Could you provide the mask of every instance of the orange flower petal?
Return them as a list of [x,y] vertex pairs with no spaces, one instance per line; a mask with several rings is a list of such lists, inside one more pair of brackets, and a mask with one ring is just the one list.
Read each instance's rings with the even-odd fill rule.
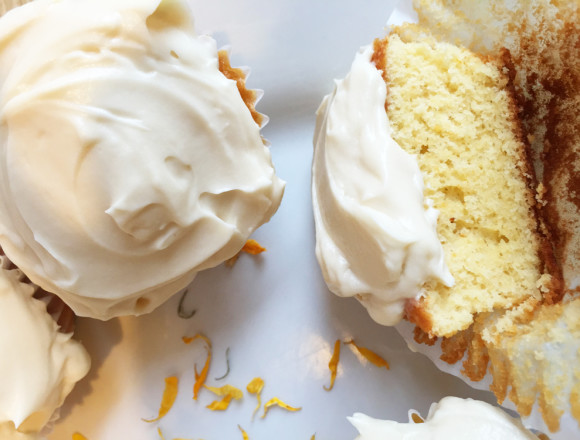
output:
[[274,397],[264,404],[264,413],[261,418],[265,418],[266,415],[269,410],[272,406],[278,406],[289,411],[293,412],[298,411],[302,409],[301,407],[293,407],[285,403],[278,398]]
[[374,365],[378,367],[385,367],[386,369],[390,369],[388,362],[378,354],[369,349],[358,345],[352,339],[344,342],[346,344],[353,345],[361,355]]
[[253,412],[252,419],[254,418],[259,409],[261,405],[261,392],[264,386],[264,380],[259,377],[255,377],[247,386],[247,391],[251,394],[256,394],[257,398],[257,405]]
[[198,339],[202,339],[206,345],[207,357],[203,368],[200,374],[197,371],[197,364],[194,364],[195,383],[193,389],[193,399],[197,400],[200,390],[207,378],[208,373],[212,355],[212,345],[211,340],[204,335],[199,333],[191,337],[183,337],[182,339],[184,343],[189,344],[194,341]]
[[238,427],[242,434],[243,438],[243,440],[249,440],[249,436],[248,435],[240,425],[238,425]]
[[158,421],[165,416],[172,407],[176,399],[178,391],[178,377],[172,376],[165,378],[165,388],[163,394],[162,399],[157,417],[153,419],[141,419],[144,421],[149,423]]
[[337,374],[338,365],[340,356],[340,341],[338,338],[335,342],[333,354],[329,362],[328,366],[331,373],[330,387],[322,386],[325,390],[329,391],[333,389]]
[[262,247],[257,241],[253,239],[248,239],[250,240],[247,240],[241,251],[244,252],[248,253],[252,255],[257,255],[261,253],[266,251],[266,248]]
[[229,406],[230,402],[232,401],[234,397],[230,394],[226,394],[221,401],[215,401],[205,407],[213,411],[222,411],[226,410]]
[[78,432],[74,432],[72,436],[72,440],[87,440],[87,438],[85,436]]

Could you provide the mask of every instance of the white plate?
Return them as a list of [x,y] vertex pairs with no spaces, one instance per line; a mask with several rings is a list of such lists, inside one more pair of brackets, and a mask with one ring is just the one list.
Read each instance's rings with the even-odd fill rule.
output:
[[[269,250],[260,257],[242,256],[233,268],[221,266],[198,275],[191,286],[185,307],[197,309],[197,314],[188,321],[177,317],[177,296],[148,317],[116,319],[105,323],[80,318],[77,333],[90,352],[94,362],[90,373],[71,394],[49,439],[56,440],[70,439],[77,430],[91,440],[156,440],[159,426],[168,440],[176,437],[211,440],[242,439],[238,424],[246,430],[251,440],[270,439],[310,439],[316,432],[316,439],[351,440],[357,435],[345,418],[357,410],[376,417],[406,421],[409,407],[426,413],[431,402],[450,395],[493,401],[491,394],[472,389],[457,378],[442,373],[424,356],[412,353],[395,330],[374,324],[356,300],[336,298],[325,287],[314,254],[314,233],[310,193],[310,171],[315,111],[323,96],[332,90],[333,78],[344,77],[358,48],[383,34],[384,25],[396,1],[309,0],[221,0],[214,2],[191,0],[199,33],[211,33],[221,45],[232,45],[231,64],[251,66],[252,72],[248,85],[266,92],[257,109],[271,118],[263,133],[270,142],[273,159],[280,176],[287,181],[286,193],[277,215],[253,236]],[[216,397],[203,389],[197,402],[192,399],[193,365],[202,366],[206,355],[201,344],[184,345],[180,337],[202,332],[213,340],[214,353],[208,385],[232,384],[243,389],[255,375],[264,378],[263,402],[274,396],[303,409],[295,414],[274,407],[265,419],[250,419],[257,400],[246,393],[242,401],[233,403],[226,412],[213,412],[205,408]],[[390,371],[366,364],[344,345],[335,389],[327,393],[322,387],[329,384],[328,364],[335,339],[351,338],[384,356],[391,364]],[[165,377],[176,374],[180,380],[178,399],[169,414],[157,423],[147,424],[140,419],[157,416]],[[225,373],[225,348],[230,347],[231,374],[223,381],[212,379]]]

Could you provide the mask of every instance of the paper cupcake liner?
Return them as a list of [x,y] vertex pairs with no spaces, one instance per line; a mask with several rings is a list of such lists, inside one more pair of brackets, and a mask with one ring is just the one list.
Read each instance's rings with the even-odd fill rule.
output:
[[[580,343],[580,299],[575,299],[579,265],[574,246],[580,243],[579,219],[576,214],[562,222],[551,226],[569,292],[561,304],[532,305],[524,315],[526,319],[519,319],[517,312],[508,311],[503,314],[489,314],[491,322],[444,341],[439,340],[432,345],[416,342],[415,325],[405,322],[396,327],[411,349],[429,357],[439,369],[459,377],[474,388],[493,391],[503,406],[521,412],[528,426],[547,433],[554,439],[579,438],[580,404]],[[388,25],[398,25],[404,21],[417,22],[434,33],[436,37],[454,44],[463,44],[477,52],[494,55],[505,44],[511,51],[518,70],[515,87],[528,98],[536,95],[524,92],[530,87],[526,73],[543,71],[569,65],[575,52],[568,50],[574,41],[578,42],[578,27],[576,18],[580,13],[580,4],[574,0],[559,2],[538,0],[522,3],[499,0],[475,4],[468,0],[453,1],[410,0],[401,1],[398,8],[389,20]],[[534,149],[535,166],[539,182],[548,174],[544,165],[545,133],[541,132],[546,114],[540,112],[527,121],[528,140]],[[566,214],[577,212],[569,206],[570,191],[564,192],[561,201],[554,197],[541,208],[553,224]],[[529,46],[544,41],[554,43],[549,49],[535,53]],[[470,355],[461,349],[454,352],[448,346],[463,343],[474,347]],[[570,108],[565,105],[549,111],[562,111],[565,117]],[[506,324],[506,332],[494,331],[499,322]],[[565,100],[577,98],[577,91],[573,89]],[[480,379],[476,381],[467,378],[465,374]],[[535,63],[541,63],[536,69],[530,67]],[[561,234],[560,227],[570,234]],[[561,132],[566,133],[566,127],[562,125]],[[425,338],[421,342],[434,343]],[[550,180],[551,189],[557,188]],[[532,111],[538,110],[534,102]],[[558,52],[550,59],[552,51]],[[528,42],[520,47],[520,41]],[[512,324],[511,315],[516,317]]]
[[56,321],[59,326],[59,331],[63,333],[70,333],[74,332],[76,316],[70,307],[69,307],[56,295],[46,291],[33,283],[26,276],[4,253],[0,247],[0,268],[17,273],[17,279],[23,283],[32,285],[35,289],[33,297],[45,304],[47,313]]

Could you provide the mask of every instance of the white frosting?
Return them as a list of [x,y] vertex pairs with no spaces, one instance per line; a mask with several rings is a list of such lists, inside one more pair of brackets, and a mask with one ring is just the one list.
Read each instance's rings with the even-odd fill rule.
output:
[[536,436],[524,427],[519,419],[513,418],[500,409],[482,401],[452,397],[445,397],[438,403],[432,404],[424,423],[414,423],[409,416],[409,423],[399,423],[392,421],[374,419],[358,412],[348,419],[360,433],[356,440],[385,440],[389,439],[406,440],[531,440],[539,440]]
[[356,56],[350,72],[344,80],[336,82],[334,93],[326,97],[318,110],[312,175],[313,183],[313,201],[316,230],[316,254],[325,280],[330,290],[341,296],[356,296],[367,309],[373,319],[381,324],[393,325],[401,319],[406,299],[419,297],[424,282],[434,278],[450,286],[454,280],[445,265],[443,251],[436,232],[437,212],[423,196],[423,179],[415,159],[401,149],[391,136],[391,130],[385,110],[386,86],[381,74],[371,62],[372,47],[365,47]]
[[214,266],[237,253],[254,230],[270,218],[279,206],[285,184],[276,177],[268,150],[234,83],[219,72],[215,40],[194,33],[190,11],[182,1],[172,0],[38,0],[13,10],[0,19],[0,216],[0,243],[9,257],[38,285],[61,296],[77,314],[107,319],[117,315],[147,313],[190,282],[197,271]]
[[[18,281],[18,272],[0,269],[0,358],[0,436],[3,440],[36,438],[36,433],[41,430],[72,389],[75,383],[85,376],[91,366],[88,354],[81,344],[71,338],[72,335],[58,332],[58,326],[52,317],[47,313],[45,304],[32,298],[34,291],[33,286]],[[19,432],[14,431],[16,426]]]

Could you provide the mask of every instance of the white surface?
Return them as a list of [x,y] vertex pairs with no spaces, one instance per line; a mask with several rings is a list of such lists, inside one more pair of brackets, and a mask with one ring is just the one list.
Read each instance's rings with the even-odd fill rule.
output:
[[[251,440],[272,439],[308,439],[316,432],[316,439],[353,440],[357,432],[345,418],[358,410],[374,417],[406,421],[409,407],[426,414],[431,403],[449,395],[494,401],[490,394],[469,388],[461,380],[441,372],[424,356],[412,353],[394,329],[376,325],[356,300],[336,298],[325,288],[314,254],[314,232],[310,193],[310,170],[315,111],[323,96],[333,90],[332,78],[344,77],[358,48],[383,34],[383,27],[395,4],[377,0],[366,1],[246,0],[222,0],[214,2],[192,0],[198,31],[211,33],[221,45],[232,45],[232,64],[252,66],[249,87],[265,89],[266,94],[257,109],[271,118],[263,133],[271,143],[272,156],[280,177],[287,181],[287,189],[279,212],[253,236],[269,250],[261,257],[242,256],[232,269],[221,266],[203,273],[193,282],[186,306],[198,309],[196,316],[186,321],[177,316],[177,296],[152,314],[139,318],[116,319],[105,323],[80,318],[77,332],[94,359],[91,372],[72,393],[49,440],[69,439],[76,430],[91,440],[158,440],[157,427],[161,427],[167,440],[177,437],[192,439],[241,439],[238,423],[247,431]],[[193,364],[203,365],[206,356],[201,344],[184,345],[180,337],[202,331],[214,341],[214,357],[209,375],[208,385],[229,383],[244,389],[253,376],[261,376],[265,381],[263,401],[275,396],[304,409],[293,414],[274,407],[265,419],[250,420],[256,399],[246,393],[241,402],[234,402],[226,412],[212,412],[204,407],[215,399],[209,391],[203,389],[197,402],[192,400]],[[343,345],[339,373],[334,390],[327,392],[322,387],[329,384],[328,364],[335,339],[351,337],[382,355],[392,364],[390,372],[361,362],[348,347]],[[174,374],[180,377],[179,397],[170,413],[158,423],[148,424],[140,420],[157,414],[165,377]],[[223,381],[212,380],[225,372],[225,348],[231,347],[231,374]]]

